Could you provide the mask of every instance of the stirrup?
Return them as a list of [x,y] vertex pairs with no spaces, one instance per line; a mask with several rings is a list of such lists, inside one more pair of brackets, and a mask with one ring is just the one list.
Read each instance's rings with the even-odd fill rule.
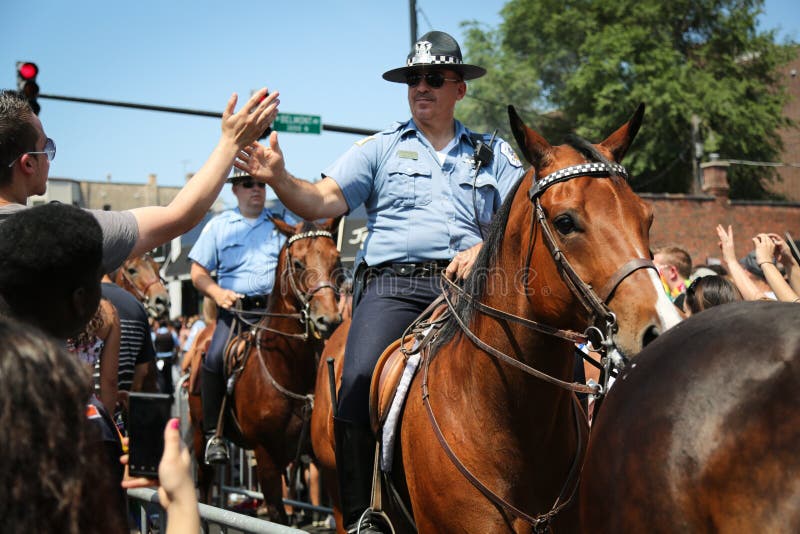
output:
[[[389,534],[395,534],[395,530],[389,518],[385,512],[381,511],[375,511],[370,507],[363,512],[355,526],[347,530],[348,534],[370,534],[374,533]],[[378,518],[380,521],[376,521],[371,518]]]
[[215,436],[207,441],[204,460],[207,465],[222,464],[227,464],[229,460],[229,454],[227,446],[222,438]]

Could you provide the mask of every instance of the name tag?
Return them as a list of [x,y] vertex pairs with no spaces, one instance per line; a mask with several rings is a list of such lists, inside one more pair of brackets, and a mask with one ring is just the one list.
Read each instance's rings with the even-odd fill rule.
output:
[[418,152],[415,151],[399,150],[397,154],[399,158],[417,160],[419,156],[418,157]]

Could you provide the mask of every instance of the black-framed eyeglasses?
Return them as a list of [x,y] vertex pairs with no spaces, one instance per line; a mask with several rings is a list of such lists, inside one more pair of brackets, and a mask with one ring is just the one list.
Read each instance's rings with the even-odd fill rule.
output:
[[18,159],[24,155],[46,154],[49,162],[53,161],[56,155],[56,146],[54,140],[50,138],[47,138],[43,151],[33,151],[25,152],[19,156],[9,163],[8,167],[11,168]]
[[407,75],[406,82],[409,87],[416,87],[422,80],[424,78],[427,85],[433,88],[441,88],[446,81],[453,82],[460,82],[460,79],[452,78],[447,78],[440,72],[427,72],[429,73],[421,74],[417,73]]
[[266,184],[262,182],[248,181],[238,183],[244,188],[247,189],[253,188],[252,187],[256,186],[261,189],[265,189],[266,188]]

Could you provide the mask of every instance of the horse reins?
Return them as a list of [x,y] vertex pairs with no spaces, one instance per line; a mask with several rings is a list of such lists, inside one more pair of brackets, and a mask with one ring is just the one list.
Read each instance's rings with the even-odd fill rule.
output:
[[[618,330],[615,314],[607,306],[619,284],[634,272],[643,268],[657,269],[651,260],[644,258],[634,258],[624,263],[609,279],[598,293],[580,277],[559,247],[540,202],[541,195],[552,185],[579,177],[606,178],[619,175],[627,179],[627,171],[620,164],[592,162],[566,167],[537,180],[534,167],[533,183],[528,193],[532,208],[530,231],[525,267],[526,283],[531,260],[535,225],[538,220],[547,247],[565,284],[591,316],[591,324],[583,334],[554,327],[497,309],[477,301],[459,286],[444,276],[442,280],[462,298],[468,299],[472,307],[480,312],[495,318],[516,323],[530,329],[575,343],[585,343],[592,332],[598,332],[600,339],[598,349],[605,352],[616,348],[612,337]],[[599,385],[591,386],[562,380],[529,366],[486,343],[473,333],[458,313],[443,282],[442,294],[449,310],[462,332],[482,351],[534,377],[572,392],[573,407],[577,430],[578,447],[567,477],[555,502],[548,512],[532,516],[515,507],[486,486],[463,464],[449,445],[435,417],[429,400],[428,375],[431,358],[429,347],[424,361],[422,391],[423,401],[437,439],[454,466],[486,497],[497,506],[532,525],[537,533],[547,529],[552,518],[571,502],[578,486],[578,479],[584,451],[582,427],[579,420],[580,410],[575,393],[585,393],[597,396],[606,392]],[[605,321],[605,334],[594,324],[599,320]]]
[[[303,403],[300,417],[302,421],[301,436],[295,458],[295,463],[299,458],[302,446],[307,433],[314,402],[314,394],[298,394],[281,385],[273,376],[262,355],[262,336],[265,331],[299,341],[308,341],[312,336],[316,339],[322,339],[310,320],[310,304],[315,294],[328,287],[338,294],[337,289],[330,280],[326,280],[305,291],[299,289],[295,280],[295,271],[291,254],[291,245],[300,239],[312,239],[321,237],[333,239],[332,233],[324,230],[312,230],[290,236],[286,243],[286,269],[290,287],[301,308],[300,313],[275,313],[257,310],[245,311],[240,308],[232,311],[238,324],[239,320],[250,327],[250,334],[247,338],[243,358],[231,374],[237,376],[243,371],[254,343],[260,361],[263,362],[263,368],[268,380],[277,391],[289,399]],[[300,334],[278,330],[261,324],[263,318],[286,318],[298,320],[304,327],[304,333]],[[258,315],[261,319],[256,323],[247,320],[243,315]],[[232,328],[226,346],[234,336]],[[229,385],[229,392],[233,392],[233,387]]]
[[[292,293],[300,305],[300,311],[296,313],[275,313],[258,310],[248,311],[237,309],[233,312],[241,322],[260,332],[264,331],[299,340],[306,341],[312,337],[321,339],[310,318],[310,304],[316,293],[324,289],[332,289],[334,293],[338,293],[336,286],[329,280],[325,280],[316,284],[311,288],[305,291],[301,291],[296,282],[294,264],[291,254],[291,245],[298,240],[322,237],[333,238],[332,233],[324,230],[314,230],[292,235],[287,241],[286,273]],[[275,329],[257,322],[252,322],[246,319],[245,315],[257,316],[261,318],[285,318],[298,320],[304,327],[304,332],[300,334],[292,332],[287,332]]]

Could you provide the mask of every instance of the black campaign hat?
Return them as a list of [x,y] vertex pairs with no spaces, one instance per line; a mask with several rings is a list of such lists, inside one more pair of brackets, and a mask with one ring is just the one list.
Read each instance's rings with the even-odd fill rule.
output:
[[486,74],[486,70],[479,66],[464,64],[460,48],[455,39],[447,33],[436,31],[431,31],[422,36],[415,44],[414,48],[407,57],[406,66],[390,70],[383,74],[383,78],[388,81],[400,83],[405,83],[407,75],[412,72],[428,69],[432,67],[443,67],[461,74],[464,80],[476,79]]

